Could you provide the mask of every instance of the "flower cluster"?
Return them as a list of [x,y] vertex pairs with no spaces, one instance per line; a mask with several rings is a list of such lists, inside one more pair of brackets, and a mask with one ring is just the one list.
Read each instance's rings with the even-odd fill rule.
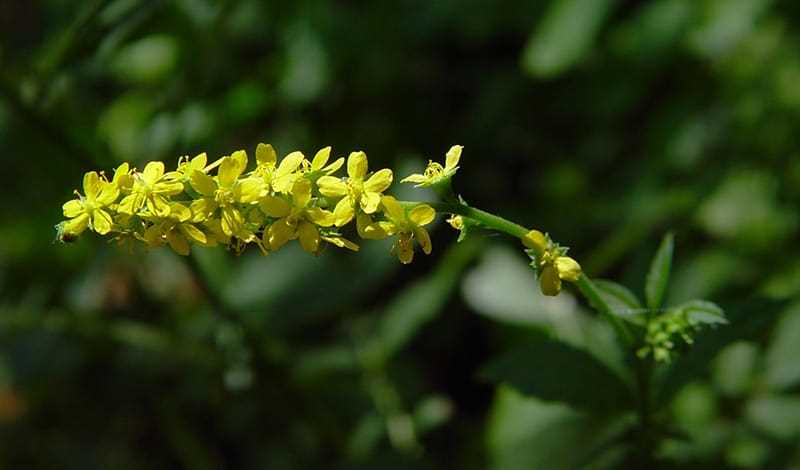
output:
[[549,236],[537,230],[531,230],[522,238],[522,242],[529,250],[525,250],[532,259],[531,265],[536,271],[539,278],[541,291],[544,295],[555,296],[560,292],[563,280],[574,282],[578,280],[582,273],[581,268],[577,261],[570,257],[566,256],[567,248],[560,246],[551,240]]
[[365,152],[352,152],[346,161],[346,177],[334,175],[345,165],[344,157],[330,162],[331,147],[322,148],[310,161],[300,152],[291,152],[279,161],[272,145],[258,144],[255,154],[255,167],[248,170],[250,161],[246,152],[241,150],[210,163],[205,152],[193,158],[181,157],[175,171],[167,171],[163,162],[149,162],[140,172],[126,163],[118,166],[110,180],[103,172],[88,171],[83,178],[83,193],[62,205],[66,220],[57,226],[59,241],[72,241],[88,229],[102,235],[109,235],[120,241],[140,241],[151,247],[167,245],[180,255],[188,255],[192,245],[207,246],[223,245],[238,253],[252,243],[265,255],[280,248],[292,240],[298,240],[304,251],[317,255],[327,244],[358,251],[358,246],[342,234],[346,226],[354,221],[358,235],[365,239],[396,238],[392,251],[404,264],[413,261],[415,240],[427,255],[431,252],[430,238],[424,226],[432,222],[436,214],[429,205],[400,203],[393,196],[383,194],[393,182],[393,172],[387,168],[370,173]]

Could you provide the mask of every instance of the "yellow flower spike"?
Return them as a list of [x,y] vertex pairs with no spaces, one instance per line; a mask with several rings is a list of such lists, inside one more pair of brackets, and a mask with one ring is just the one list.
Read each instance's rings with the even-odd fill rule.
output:
[[71,220],[62,225],[60,239],[65,234],[69,237],[75,237],[81,234],[88,227],[99,234],[104,235],[111,231],[113,221],[111,215],[104,209],[116,201],[119,194],[117,186],[102,179],[97,172],[92,171],[85,174],[83,180],[84,197],[78,194],[79,198],[66,202],[62,207],[64,216]]
[[380,204],[382,193],[392,184],[393,174],[390,169],[383,169],[376,172],[365,181],[364,179],[368,170],[368,161],[365,152],[352,152],[348,158],[347,163],[348,177],[346,181],[332,176],[324,176],[316,180],[320,193],[327,197],[336,198],[341,198],[334,209],[335,223],[338,228],[345,225],[353,219],[358,209],[367,214],[372,214],[376,212]]
[[412,174],[400,181],[402,183],[416,183],[416,187],[426,187],[435,185],[451,178],[457,172],[463,146],[457,145],[453,145],[446,154],[444,167],[440,163],[429,160],[428,164],[423,174]]

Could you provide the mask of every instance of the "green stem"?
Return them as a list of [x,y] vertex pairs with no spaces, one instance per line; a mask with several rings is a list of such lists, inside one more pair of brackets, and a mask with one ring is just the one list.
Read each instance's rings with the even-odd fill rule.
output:
[[[522,238],[529,233],[529,229],[504,218],[462,203],[432,202],[412,202],[404,201],[400,203],[408,207],[420,204],[427,204],[438,212],[454,214],[469,218],[481,223],[484,227],[505,233],[516,238]],[[623,322],[614,314],[612,309],[604,299],[597,288],[586,275],[582,274],[575,283],[582,294],[589,302],[612,326],[619,337],[627,346],[632,347],[635,342],[635,338]]]

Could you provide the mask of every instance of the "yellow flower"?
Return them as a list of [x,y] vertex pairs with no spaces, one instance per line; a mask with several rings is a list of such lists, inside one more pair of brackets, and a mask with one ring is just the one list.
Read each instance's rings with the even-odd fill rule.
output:
[[320,208],[311,206],[311,181],[302,179],[294,183],[291,193],[291,203],[278,196],[264,196],[259,202],[262,211],[271,217],[276,219],[263,234],[263,243],[272,250],[276,250],[290,240],[299,239],[302,248],[309,253],[315,254],[319,253],[319,244],[321,237],[317,226],[326,227],[333,225],[333,214]]
[[300,151],[292,152],[281,160],[280,164],[277,164],[277,155],[272,145],[260,143],[257,147],[256,152],[257,168],[256,166],[255,174],[261,177],[265,184],[265,189],[271,189],[276,192],[286,194],[290,192],[294,183],[302,176],[298,170],[305,159],[304,155]]
[[104,208],[114,203],[119,194],[118,188],[113,184],[101,179],[97,172],[92,171],[85,174],[83,180],[83,188],[85,197],[76,192],[78,199],[74,199],[67,202],[62,207],[64,216],[71,219],[63,223],[59,231],[61,239],[67,239],[78,236],[88,227],[103,236],[111,231],[112,223],[112,217]]
[[260,197],[264,182],[257,177],[239,178],[246,168],[248,159],[245,151],[238,151],[221,160],[217,177],[212,177],[198,170],[193,171],[190,178],[191,187],[202,196],[192,202],[193,222],[203,221],[211,217],[218,207],[221,213],[221,228],[228,237],[233,236],[246,240],[253,235],[245,226],[245,220],[236,205],[255,203]]
[[348,179],[344,180],[331,176],[322,176],[317,181],[320,193],[331,198],[342,198],[337,204],[334,210],[335,222],[336,226],[340,227],[351,221],[355,215],[356,207],[368,215],[376,212],[381,201],[382,193],[391,185],[393,178],[393,172],[388,169],[379,170],[365,180],[368,170],[368,161],[365,152],[354,152],[349,155],[347,162]]
[[448,180],[455,174],[459,167],[458,166],[463,147],[459,145],[453,145],[446,154],[445,166],[443,167],[440,163],[430,160],[423,174],[413,174],[401,180],[401,183],[416,183],[416,187],[423,187],[432,186],[446,180]]
[[548,236],[537,230],[530,230],[522,239],[523,244],[533,253],[534,265],[539,275],[540,287],[543,294],[550,296],[558,295],[562,286],[561,280],[565,280],[573,282],[578,280],[582,273],[579,263],[571,257],[564,256],[566,249],[558,246]]
[[191,159],[187,156],[179,158],[178,165],[176,172],[182,177],[181,179],[185,181],[189,180],[194,171],[207,172],[206,166],[207,164],[207,154],[204,152]]
[[179,203],[172,203],[170,206],[170,212],[167,218],[158,221],[153,225],[146,229],[143,236],[144,240],[152,247],[157,247],[163,245],[165,240],[176,253],[186,256],[190,253],[190,241],[202,245],[208,245],[208,240],[207,235],[190,223],[192,216],[190,209]]
[[398,237],[392,248],[392,254],[397,256],[403,264],[411,263],[414,255],[413,241],[417,240],[425,254],[430,254],[432,250],[430,237],[424,226],[432,222],[435,217],[435,210],[427,204],[418,204],[407,212],[393,196],[383,196],[381,202],[384,212],[390,223],[382,227],[389,235],[397,233]]
[[124,214],[132,215],[138,213],[141,208],[146,205],[150,213],[159,217],[166,217],[169,213],[169,204],[168,197],[181,193],[183,189],[183,184],[175,179],[176,174],[172,172],[165,174],[165,168],[163,162],[149,162],[142,173],[135,173],[131,194],[122,199],[119,205],[118,211]]

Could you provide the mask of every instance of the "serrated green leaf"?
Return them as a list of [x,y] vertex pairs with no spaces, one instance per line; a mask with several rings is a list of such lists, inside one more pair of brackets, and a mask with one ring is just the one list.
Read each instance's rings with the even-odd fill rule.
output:
[[672,233],[668,233],[663,239],[656,254],[653,259],[646,279],[645,290],[645,295],[647,307],[653,310],[657,310],[661,307],[666,291],[668,284],[674,248],[674,237]]
[[643,315],[646,311],[635,294],[626,287],[612,281],[599,279],[592,281],[605,302],[609,307],[610,313],[632,323],[639,325],[643,325],[644,321]]
[[689,319],[700,324],[727,324],[728,320],[725,318],[724,311],[718,306],[712,302],[703,300],[691,300],[674,308],[687,314]]
[[587,352],[572,347],[564,343],[550,340],[540,340],[535,343],[508,353],[490,362],[482,371],[482,376],[494,382],[507,384],[521,392],[548,401],[564,402],[576,408],[584,409],[600,413],[630,408],[634,401],[627,386],[617,375]]

